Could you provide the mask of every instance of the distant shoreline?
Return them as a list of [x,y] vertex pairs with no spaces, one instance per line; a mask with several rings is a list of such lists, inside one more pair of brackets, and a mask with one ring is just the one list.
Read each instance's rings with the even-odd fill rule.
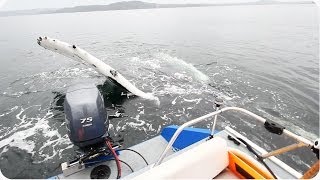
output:
[[289,2],[282,2],[274,1],[262,0],[257,2],[237,3],[231,3],[209,4],[164,4],[148,3],[140,1],[126,1],[114,3],[107,5],[98,5],[78,6],[65,8],[55,9],[34,9],[28,10],[6,11],[0,11],[0,17],[17,16],[27,15],[48,14],[68,13],[83,12],[111,11],[122,10],[146,9],[154,9],[175,8],[198,7],[202,7],[225,6],[230,6],[253,5],[264,5],[295,4],[314,4],[313,1]]

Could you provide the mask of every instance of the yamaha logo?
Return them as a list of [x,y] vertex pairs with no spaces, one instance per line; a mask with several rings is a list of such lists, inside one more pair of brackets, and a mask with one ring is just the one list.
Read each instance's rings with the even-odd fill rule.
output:
[[92,122],[93,118],[91,117],[86,117],[88,118],[84,118],[80,119],[82,126],[83,127],[85,127],[92,126]]

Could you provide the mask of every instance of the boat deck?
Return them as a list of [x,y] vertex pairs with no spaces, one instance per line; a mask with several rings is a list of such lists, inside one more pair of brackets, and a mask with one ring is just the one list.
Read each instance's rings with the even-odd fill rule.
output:
[[[134,171],[133,174],[129,167],[122,163],[121,165],[122,169],[122,178],[130,179],[135,177],[145,172],[151,168],[153,164],[157,161],[164,149],[169,143],[160,135],[141,143],[129,148],[138,152],[143,155],[149,164],[148,167],[141,157],[133,152],[129,151],[120,151],[119,159],[123,161],[130,165]],[[110,179],[115,179],[117,175],[117,169],[115,161],[111,160],[103,163],[97,164],[94,167],[90,167],[66,177],[62,174],[52,177],[54,179],[90,179],[90,174],[93,168],[98,165],[104,164],[110,167],[111,170]],[[279,178],[292,179],[296,179],[297,177],[287,172],[286,169],[282,168],[277,164],[273,161],[267,159],[266,162],[276,175]],[[237,145],[232,141],[228,140],[227,136],[231,133],[226,130],[224,130],[214,135],[225,139],[229,148],[234,148],[239,150],[253,157],[255,156],[250,152],[242,145]],[[202,140],[179,151],[175,151],[172,147],[164,160],[164,162],[204,142],[206,140]],[[211,178],[224,179],[232,179],[239,178],[226,168],[225,170],[221,172],[218,176]],[[232,134],[238,137],[239,134]],[[297,172],[295,173],[298,175],[300,174]],[[277,161],[281,161],[277,159]]]
[[[168,144],[166,140],[162,137],[161,136],[157,136],[144,142],[131,147],[130,148],[142,154],[149,164],[153,164],[158,159],[161,154],[164,147]],[[117,167],[115,161],[106,161],[108,162],[101,163],[96,165],[92,167],[87,168],[76,173],[66,177],[62,174],[52,177],[54,179],[90,179],[90,174],[94,167],[98,165],[102,165],[103,164],[109,166],[111,170],[110,179],[116,179],[117,173]],[[135,173],[136,172],[148,166],[146,164],[140,156],[133,152],[129,151],[122,151],[121,153],[120,151],[119,159],[125,162],[131,166]],[[121,165],[122,171],[122,177],[126,177],[127,175],[132,174],[132,172],[129,167],[122,163]],[[175,151],[169,151],[168,156],[172,155]]]

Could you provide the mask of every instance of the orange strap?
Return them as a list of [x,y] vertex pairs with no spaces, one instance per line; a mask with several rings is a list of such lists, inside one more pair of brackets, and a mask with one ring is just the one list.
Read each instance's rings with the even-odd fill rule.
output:
[[228,168],[240,178],[245,179],[273,179],[272,175],[268,172],[264,172],[263,170],[256,166],[251,162],[245,159],[245,157],[239,157],[235,154],[234,153],[229,151],[228,153],[229,155],[229,164]]
[[320,161],[319,160],[314,164],[313,165],[309,170],[305,172],[303,176],[302,175],[301,179],[309,179],[315,176],[319,171],[319,165]]

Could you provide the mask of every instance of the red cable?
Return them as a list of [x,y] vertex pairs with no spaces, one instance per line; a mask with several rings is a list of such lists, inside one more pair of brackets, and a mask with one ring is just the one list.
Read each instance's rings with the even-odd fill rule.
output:
[[121,170],[120,161],[117,154],[116,153],[112,147],[111,143],[107,140],[106,143],[108,147],[113,155],[116,161],[117,166],[118,170],[117,180],[118,179],[121,177]]

